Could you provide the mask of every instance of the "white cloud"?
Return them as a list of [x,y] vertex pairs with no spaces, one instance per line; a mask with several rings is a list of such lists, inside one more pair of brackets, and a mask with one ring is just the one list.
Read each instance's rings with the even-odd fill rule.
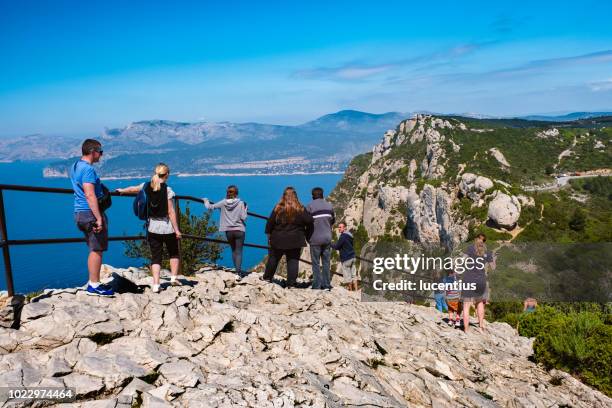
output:
[[590,82],[588,85],[591,90],[595,92],[606,91],[612,90],[612,78],[609,79],[600,81]]
[[393,66],[390,64],[374,65],[352,64],[347,64],[337,67],[324,67],[297,71],[294,75],[301,78],[310,79],[321,79],[345,81],[361,80],[389,70]]
[[364,78],[380,73],[384,72],[388,70],[390,66],[386,65],[381,66],[367,67],[349,67],[340,69],[336,72],[336,76],[343,79],[359,79]]

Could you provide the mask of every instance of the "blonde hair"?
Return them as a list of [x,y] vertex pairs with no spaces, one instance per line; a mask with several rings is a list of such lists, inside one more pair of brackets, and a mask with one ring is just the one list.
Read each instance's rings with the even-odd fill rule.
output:
[[151,179],[150,185],[153,191],[159,191],[164,180],[169,175],[170,171],[169,167],[163,163],[159,163],[155,168],[154,173]]

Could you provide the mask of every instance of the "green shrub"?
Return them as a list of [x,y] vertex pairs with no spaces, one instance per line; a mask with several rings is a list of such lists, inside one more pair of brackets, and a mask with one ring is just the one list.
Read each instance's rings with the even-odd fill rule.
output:
[[576,208],[573,215],[569,221],[569,227],[573,230],[579,232],[584,231],[586,224],[586,212],[581,208]]
[[487,309],[487,319],[503,321],[518,329],[520,336],[535,337],[534,346],[534,359],[548,369],[555,368],[568,372],[580,379],[585,383],[596,388],[609,396],[612,396],[612,382],[610,372],[612,365],[612,304],[588,302],[562,302],[540,305],[533,313],[522,313],[522,302],[494,302]]
[[539,334],[545,331],[545,329],[550,322],[564,316],[564,314],[553,307],[549,306],[539,306],[534,312],[521,314],[518,320],[518,331],[521,336],[530,337],[535,337]]
[[505,321],[515,327],[517,326],[506,320],[507,316],[514,314],[518,314],[523,311],[523,306],[521,302],[516,302],[506,301],[504,302],[493,302],[485,309],[486,315],[487,320],[496,321]]
[[581,372],[580,375],[586,383],[591,385],[600,390],[609,396],[612,396],[612,379],[610,372],[612,361],[612,327],[610,323],[595,326],[591,331],[587,341],[587,347],[590,351],[588,358],[584,362],[584,366],[589,368]]
[[588,302],[569,302],[540,305],[533,313],[523,313],[521,302],[500,302],[491,304],[486,312],[491,319],[505,322],[517,328],[521,336],[534,337],[534,359],[548,369],[555,368],[566,371],[579,378],[585,383],[596,388],[609,396],[612,396],[612,382],[610,372],[612,365],[612,320],[611,305]]
[[540,217],[540,208],[537,204],[533,206],[523,206],[518,222],[519,225],[523,227],[536,220]]
[[369,240],[368,234],[363,224],[359,224],[353,233],[354,247],[355,252],[357,256],[359,256],[363,247]]
[[599,314],[588,312],[566,314],[561,314],[553,318],[544,326],[536,337],[534,344],[534,353],[535,359],[549,369],[556,368],[569,372],[579,377],[586,383],[597,388],[608,395],[612,395],[612,380],[610,376],[610,367],[612,367],[612,326],[605,324]]

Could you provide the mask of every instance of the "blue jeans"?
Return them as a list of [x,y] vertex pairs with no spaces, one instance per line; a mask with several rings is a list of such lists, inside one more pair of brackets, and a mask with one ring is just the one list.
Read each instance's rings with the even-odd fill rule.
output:
[[441,312],[446,312],[448,309],[445,298],[445,294],[443,293],[437,294],[437,292],[434,296],[436,304],[436,309],[440,311]]
[[328,243],[327,245],[310,245],[310,251],[312,264],[313,278],[312,289],[324,289],[331,288],[330,260],[331,256],[331,247]]

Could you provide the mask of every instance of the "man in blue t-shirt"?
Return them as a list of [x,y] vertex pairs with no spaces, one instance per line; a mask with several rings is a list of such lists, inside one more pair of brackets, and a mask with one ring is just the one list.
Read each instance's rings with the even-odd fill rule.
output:
[[86,139],[82,145],[82,158],[70,167],[70,177],[74,194],[74,216],[77,227],[84,233],[89,249],[88,263],[89,281],[87,287],[87,294],[106,296],[114,296],[114,291],[100,283],[100,271],[102,263],[102,253],[108,249],[108,235],[107,218],[101,210],[98,203],[98,199],[103,196],[102,184],[92,164],[99,162],[103,154],[101,143],[93,139]]

